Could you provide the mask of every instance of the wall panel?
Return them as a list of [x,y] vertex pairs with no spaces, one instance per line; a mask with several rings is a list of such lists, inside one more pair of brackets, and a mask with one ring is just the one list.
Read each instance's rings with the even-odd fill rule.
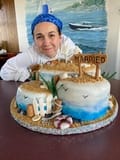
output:
[[8,52],[17,52],[19,51],[18,40],[17,32],[16,21],[15,11],[14,0],[1,0],[0,17],[0,44],[4,45],[7,49]]

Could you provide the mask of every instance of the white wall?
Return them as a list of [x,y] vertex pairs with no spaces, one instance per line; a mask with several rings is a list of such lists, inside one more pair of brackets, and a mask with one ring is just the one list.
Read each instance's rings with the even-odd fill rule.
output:
[[116,71],[117,73],[115,77],[116,79],[120,79],[120,0],[106,0],[106,8],[108,16],[108,30],[107,45],[106,52],[108,55],[108,60],[106,64],[104,65],[103,69],[107,72],[108,72],[112,73]]
[[19,46],[20,51],[23,51],[24,50],[29,46],[27,38],[27,30],[25,22],[25,0],[14,0],[15,4],[16,19],[17,25],[18,36]]

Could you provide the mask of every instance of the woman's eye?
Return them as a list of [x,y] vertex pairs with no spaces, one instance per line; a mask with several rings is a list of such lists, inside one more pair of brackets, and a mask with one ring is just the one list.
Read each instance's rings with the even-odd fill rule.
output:
[[48,36],[52,37],[51,38],[56,36],[53,34],[52,34]]
[[36,39],[43,39],[43,36],[37,36]]

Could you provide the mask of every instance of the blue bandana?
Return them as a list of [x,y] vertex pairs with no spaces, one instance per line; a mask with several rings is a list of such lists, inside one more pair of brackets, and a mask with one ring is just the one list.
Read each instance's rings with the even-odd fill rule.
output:
[[33,32],[35,27],[38,23],[45,22],[50,22],[54,24],[58,27],[61,32],[62,28],[62,25],[63,27],[62,21],[53,15],[51,14],[41,14],[37,16],[33,21],[31,26],[32,34]]

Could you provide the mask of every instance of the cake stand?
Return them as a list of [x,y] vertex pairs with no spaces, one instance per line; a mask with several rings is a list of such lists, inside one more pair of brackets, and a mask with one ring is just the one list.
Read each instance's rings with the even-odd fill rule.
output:
[[17,109],[15,97],[12,100],[10,106],[10,110],[11,114],[15,121],[23,127],[24,127],[33,131],[46,134],[59,135],[65,135],[78,134],[85,133],[99,129],[108,125],[116,118],[118,111],[118,103],[115,97],[111,95],[111,98],[109,100],[110,108],[104,117],[101,118],[94,121],[85,122],[81,122],[74,120],[73,123],[70,128],[64,129],[58,129],[54,127],[54,119],[46,121],[38,120],[40,121],[34,122],[33,122],[31,118],[28,117],[17,112]]

